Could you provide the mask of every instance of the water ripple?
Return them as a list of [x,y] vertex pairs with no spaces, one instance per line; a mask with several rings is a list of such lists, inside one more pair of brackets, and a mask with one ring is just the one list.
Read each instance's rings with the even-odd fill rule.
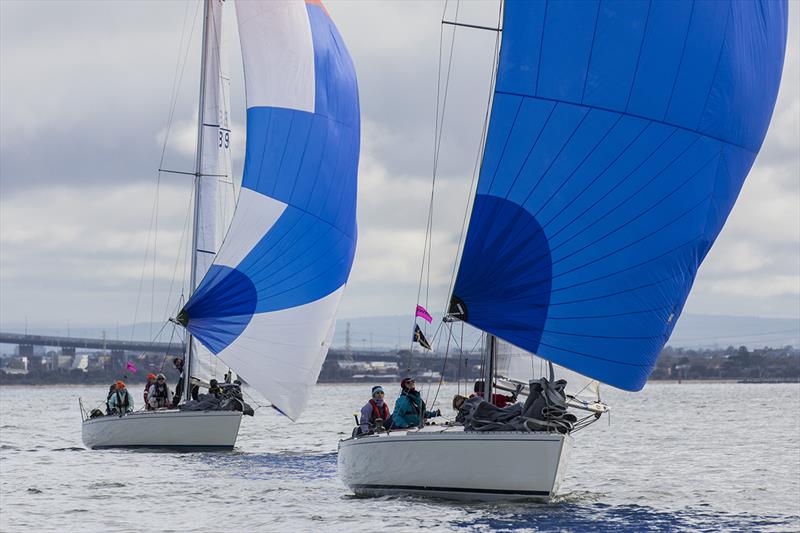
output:
[[[553,503],[469,504],[404,496],[356,499],[337,478],[337,441],[350,433],[353,411],[363,404],[370,388],[358,385],[317,386],[317,401],[325,410],[312,407],[296,424],[265,410],[243,420],[236,451],[220,453],[167,453],[148,450],[87,451],[82,447],[76,397],[105,398],[105,387],[39,387],[31,389],[0,388],[0,458],[2,462],[0,531],[29,532],[80,531],[84,533],[144,530],[143,509],[156,511],[168,526],[162,530],[204,533],[220,524],[231,531],[453,531],[733,531],[800,531],[800,430],[795,413],[800,404],[800,390],[794,385],[719,385],[709,386],[649,385],[639,395],[606,390],[604,399],[614,407],[613,422],[596,424],[576,435],[572,459],[560,494]],[[734,397],[747,397],[753,408],[728,416],[713,416],[713,439],[709,435],[711,406],[724,406]],[[64,405],[64,409],[38,410],[35,405]],[[783,436],[782,445],[775,445],[775,435]],[[774,398],[790,398],[776,406]],[[502,461],[502,457],[487,457],[487,461]],[[456,392],[450,385],[442,394]],[[392,403],[395,394],[387,388]]]

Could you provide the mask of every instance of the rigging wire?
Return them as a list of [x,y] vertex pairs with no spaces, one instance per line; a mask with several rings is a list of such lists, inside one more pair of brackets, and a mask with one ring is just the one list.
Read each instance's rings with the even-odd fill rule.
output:
[[[473,200],[473,194],[478,176],[485,148],[485,144],[488,133],[488,127],[497,75],[497,70],[499,67],[499,52],[502,32],[497,32],[495,38],[495,46],[487,100],[478,152],[474,165],[472,174],[467,203],[466,203],[456,252],[456,256],[454,261],[445,304],[445,313],[449,308],[449,302],[454,289],[455,277],[460,256],[465,239],[466,227],[469,213]],[[499,29],[502,19],[503,3],[501,1],[498,13],[498,19],[497,26]]]
[[[499,51],[501,32],[496,32],[495,43],[486,108],[483,121],[477,156],[473,168],[469,191],[462,221],[457,248],[447,292],[444,307],[444,314],[448,312],[450,296],[452,294],[458,259],[464,240],[466,224],[475,186],[488,132],[488,126],[499,59]],[[439,98],[437,93],[437,121],[433,179],[426,237],[426,242],[428,246],[428,274],[426,290],[426,307],[430,282],[430,274],[433,208],[434,204],[434,188],[439,159],[446,106],[455,40],[455,35],[457,26],[453,26],[453,33],[450,50],[442,107],[441,118],[438,112],[438,102]],[[481,366],[483,375],[486,364],[486,351],[482,348]],[[498,28],[502,19],[502,2],[498,10]],[[442,39],[440,35],[440,70],[441,72]],[[453,22],[458,22],[458,4]],[[444,370],[440,378],[440,387],[444,377]],[[443,14],[441,35],[443,35],[444,18]],[[445,351],[445,361],[449,352]],[[459,370],[461,366],[461,355],[459,361]],[[425,255],[422,257],[424,266]],[[447,347],[449,351],[449,337]],[[420,285],[422,281],[420,276]]]
[[156,181],[156,187],[154,201],[153,234],[152,273],[151,285],[150,304],[149,329],[150,337],[152,338],[155,302],[157,265],[158,255],[158,228],[160,187],[160,171]]
[[[175,70],[171,92],[170,103],[165,135],[160,158],[159,169],[163,168],[163,163],[171,130],[180,87],[186,67],[190,43],[195,29],[199,2],[195,9],[195,13],[192,19],[192,25],[187,39],[186,36],[186,28],[189,15],[188,3],[184,12],[184,20],[179,44]],[[155,247],[156,238],[152,233],[157,230],[158,206],[158,200],[160,185],[161,171],[159,170],[156,176],[156,188],[145,247],[145,253],[138,287],[130,341],[134,339],[145,274],[149,260],[149,255],[151,236]],[[154,249],[152,295],[154,299],[154,293],[156,258]],[[151,323],[153,314],[153,306],[151,298]],[[183,66],[180,65],[183,51]],[[150,335],[152,338],[152,323],[151,325]],[[182,49],[186,46],[185,53]]]
[[450,346],[450,341],[452,337],[452,323],[447,323],[448,328],[450,334],[447,335],[447,342],[445,350],[445,355],[443,359],[439,382],[433,400],[430,405],[435,406],[442,386],[446,367],[447,363],[449,350]]
[[[427,277],[425,301],[425,307],[428,308],[428,303],[430,279],[430,258],[432,234],[432,221],[439,150],[441,139],[441,126],[443,122],[444,112],[446,105],[447,89],[452,62],[455,36],[455,26],[451,41],[444,95],[442,97],[442,63],[444,43],[444,24],[440,28],[437,82],[437,88],[434,123],[434,147],[431,189],[425,229],[425,237],[423,245],[423,253],[420,268],[416,306],[419,306],[422,292],[423,280],[425,276],[427,258]],[[409,348],[410,353],[406,362],[406,372],[411,373],[411,362],[413,358],[415,336],[412,335]],[[449,1],[445,0],[442,15],[442,23],[445,20]],[[455,20],[457,20],[460,3],[456,1],[456,11]],[[417,326],[416,314],[414,320],[414,332]],[[427,323],[423,328],[427,334]],[[434,340],[436,335],[434,334],[430,341]]]
[[[436,103],[435,112],[434,147],[431,189],[426,224],[426,228],[418,287],[416,305],[420,304],[423,282],[427,265],[427,278],[425,300],[425,306],[428,306],[430,280],[430,268],[432,245],[432,224],[435,195],[435,189],[442,135],[453,56],[455,36],[456,32],[454,27],[451,40],[444,86],[444,94],[442,94],[442,67],[444,44],[444,25],[441,25],[440,32]],[[445,21],[448,3],[446,0],[442,15],[442,22]],[[457,20],[460,3],[456,1],[456,10],[454,20]]]
[[[168,290],[165,308],[162,317],[162,322],[166,322],[171,313],[171,307],[172,295],[182,258],[184,267],[186,263],[186,255],[179,252],[185,249],[185,245],[184,241],[188,239],[191,217],[191,206],[193,202],[193,193],[189,199],[189,205],[187,209],[186,214],[179,241],[178,252],[176,255],[173,271]],[[183,290],[181,290],[181,301],[183,298]],[[185,271],[182,279],[185,281]]]

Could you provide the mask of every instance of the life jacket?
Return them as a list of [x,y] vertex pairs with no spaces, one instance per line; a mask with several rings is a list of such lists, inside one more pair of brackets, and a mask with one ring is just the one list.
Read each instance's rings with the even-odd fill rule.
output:
[[147,402],[148,394],[151,387],[155,383],[147,382],[144,389],[144,393],[143,394],[145,403]]
[[154,398],[158,399],[162,399],[166,400],[168,396],[168,389],[166,383],[162,384],[160,387],[158,383],[154,383]]
[[110,406],[112,396],[115,394],[116,390],[117,389],[113,390],[110,390],[107,395],[106,406],[106,412],[107,414],[111,414],[111,404]]
[[373,423],[376,419],[380,418],[386,421],[389,417],[389,410],[385,400],[382,406],[378,406],[376,402],[372,398],[369,401],[372,407],[372,413],[370,419],[370,423]]
[[116,406],[118,410],[123,411],[127,410],[129,406],[129,398],[128,393],[126,388],[125,393],[121,398],[119,389],[115,392],[116,396]]

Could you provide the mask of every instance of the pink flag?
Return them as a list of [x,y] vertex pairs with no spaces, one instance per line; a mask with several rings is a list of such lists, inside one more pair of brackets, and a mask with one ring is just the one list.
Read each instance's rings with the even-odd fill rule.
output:
[[416,317],[420,317],[427,321],[429,323],[433,322],[432,321],[432,317],[425,308],[419,305],[417,305],[416,310]]
[[137,368],[136,367],[131,361],[127,361],[127,365],[126,366],[127,370],[132,372],[135,373],[137,372]]

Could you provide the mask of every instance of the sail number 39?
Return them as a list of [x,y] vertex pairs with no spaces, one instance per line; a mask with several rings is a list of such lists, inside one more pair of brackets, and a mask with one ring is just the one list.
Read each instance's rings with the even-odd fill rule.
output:
[[220,129],[219,132],[219,142],[218,147],[228,149],[229,147],[229,140],[230,132],[228,131],[224,131]]

